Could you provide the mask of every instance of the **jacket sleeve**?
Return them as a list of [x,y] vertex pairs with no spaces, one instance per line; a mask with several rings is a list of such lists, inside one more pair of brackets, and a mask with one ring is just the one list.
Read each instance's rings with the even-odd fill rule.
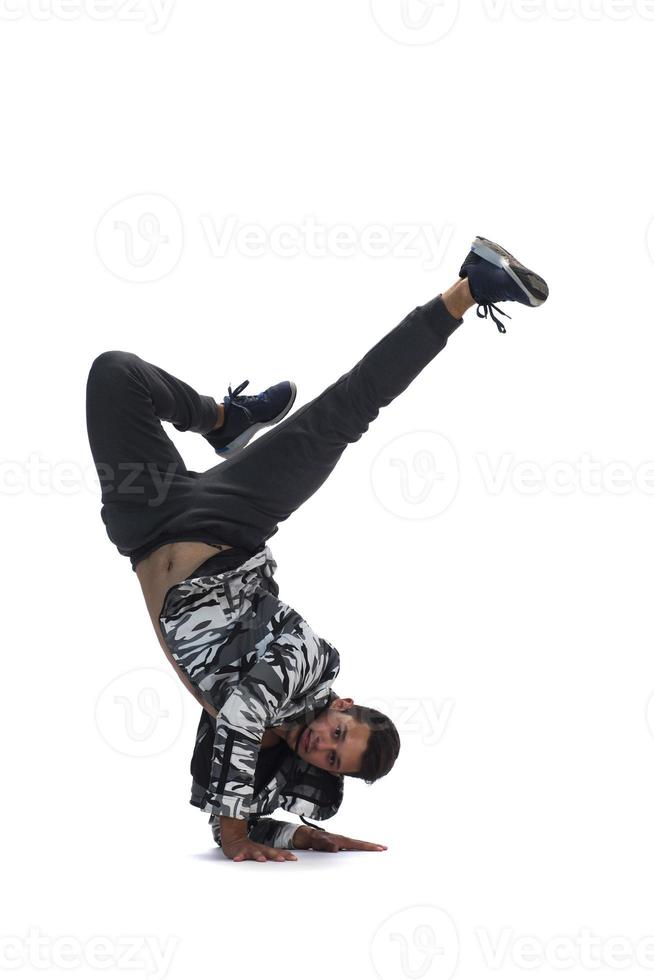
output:
[[240,819],[249,818],[257,759],[265,729],[271,726],[281,707],[290,699],[296,700],[319,680],[325,665],[325,656],[320,639],[312,634],[295,633],[282,635],[252,667],[227,697],[217,716],[208,798],[203,809],[213,814]]
[[268,818],[254,819],[248,831],[248,836],[251,840],[269,847],[288,849],[293,849],[293,837],[300,824]]
[[[300,824],[273,819],[252,817],[249,821],[248,828],[248,839],[265,846],[284,849],[292,849],[294,835]],[[221,847],[220,826],[219,816],[210,816],[210,823],[214,840],[217,845]]]

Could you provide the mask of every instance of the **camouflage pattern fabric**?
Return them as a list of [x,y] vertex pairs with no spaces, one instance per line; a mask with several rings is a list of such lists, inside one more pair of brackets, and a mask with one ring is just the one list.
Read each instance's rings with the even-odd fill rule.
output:
[[[254,795],[248,820],[248,835],[252,840],[274,847],[289,847],[298,824],[267,818],[279,808],[318,821],[329,819],[338,811],[343,799],[344,777],[316,767],[296,756],[289,750],[283,752],[279,763]],[[207,712],[203,711],[198,728],[191,767],[193,778],[190,803],[200,809],[204,807],[209,785],[216,723]],[[215,842],[220,846],[220,817],[211,815],[209,821]],[[332,690],[330,697],[337,697]]]
[[[268,818],[253,821],[248,826],[248,838],[253,841],[269,847],[288,849],[292,849],[294,836],[299,824]],[[220,848],[221,844],[219,817],[211,816],[210,821],[214,841]]]
[[[266,729],[292,719],[309,722],[329,703],[331,687],[341,667],[338,651],[315,634],[299,613],[279,600],[274,575],[277,566],[267,546],[237,568],[215,575],[188,579],[167,591],[159,619],[166,645],[191,682],[217,711],[210,782],[202,802],[202,809],[213,815],[246,819],[260,811],[253,798],[253,785],[261,740]],[[316,802],[299,796],[285,801],[307,816],[313,815]]]

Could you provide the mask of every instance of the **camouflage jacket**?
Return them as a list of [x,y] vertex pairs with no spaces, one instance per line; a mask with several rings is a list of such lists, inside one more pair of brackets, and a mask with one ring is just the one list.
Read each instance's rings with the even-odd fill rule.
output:
[[[210,778],[200,806],[212,815],[247,819],[261,810],[253,796],[253,785],[263,731],[293,718],[309,721],[329,703],[331,686],[340,669],[340,654],[328,643],[315,634],[299,613],[279,600],[274,575],[277,566],[267,546],[235,569],[208,576],[184,580],[167,591],[159,618],[164,639],[174,659],[197,689],[217,711]],[[320,802],[297,797],[293,808],[307,816],[319,816]]]
[[[269,815],[279,808],[298,814],[304,822],[306,815],[318,820],[328,819],[338,811],[343,799],[343,777],[317,768],[294,755],[286,745],[281,744],[277,750],[261,750],[258,760],[254,793],[248,820],[248,838],[271,847],[290,848],[298,823],[272,819]],[[204,710],[199,723],[191,766],[192,777],[191,804],[203,809],[210,779],[213,745],[215,737],[215,720]],[[215,842],[220,846],[220,821],[218,816],[212,814],[209,819]],[[267,755],[272,756],[267,765],[265,759]]]

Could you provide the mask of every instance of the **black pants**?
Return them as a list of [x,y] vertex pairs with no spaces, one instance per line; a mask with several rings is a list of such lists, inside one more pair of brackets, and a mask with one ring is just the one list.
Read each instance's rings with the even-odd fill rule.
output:
[[463,322],[450,316],[440,296],[409,314],[398,326],[387,334],[349,371],[316,397],[235,455],[202,473],[189,470],[159,421],[170,421],[179,431],[210,432],[217,418],[217,404],[212,397],[199,395],[190,386],[132,353],[111,350],[99,355],[92,364],[87,383],[87,428],[102,491],[101,515],[109,537],[121,554],[130,557],[132,566],[161,544],[173,541],[202,541],[212,545],[224,543],[255,553],[278,530],[278,523],[288,518],[328,477],[348,444],[358,440],[383,407],[389,404],[445,346],[448,337]]

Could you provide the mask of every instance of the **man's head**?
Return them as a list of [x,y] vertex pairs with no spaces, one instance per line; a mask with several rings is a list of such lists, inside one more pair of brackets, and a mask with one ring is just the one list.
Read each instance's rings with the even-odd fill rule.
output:
[[297,754],[304,760],[317,767],[336,774],[355,776],[371,783],[388,773],[396,761],[400,746],[400,740],[396,727],[387,716],[376,710],[355,704],[351,698],[337,698],[306,727],[301,726],[299,742],[295,747]]

